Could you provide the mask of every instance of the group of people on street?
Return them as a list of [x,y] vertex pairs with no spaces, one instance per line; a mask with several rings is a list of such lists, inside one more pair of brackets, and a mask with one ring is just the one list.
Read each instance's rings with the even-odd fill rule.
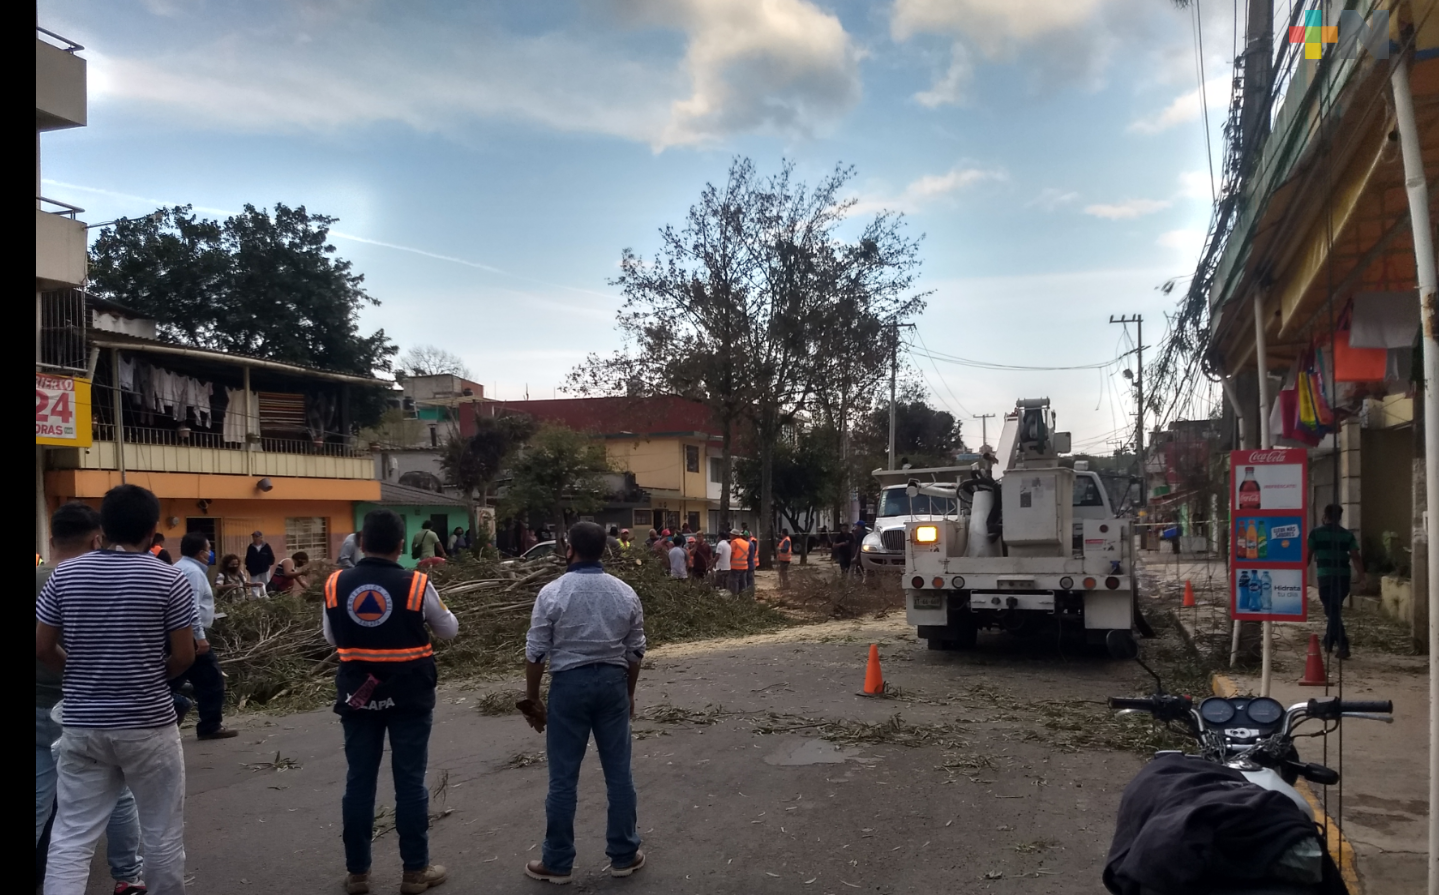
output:
[[198,739],[227,739],[238,734],[222,725],[224,682],[207,630],[219,616],[207,572],[212,552],[208,538],[202,532],[188,532],[180,542],[180,561],[171,566],[154,549],[161,504],[150,491],[134,485],[120,485],[107,493],[98,512],[83,502],[64,503],[51,517],[50,562],[37,567],[36,618],[36,873],[47,894],[64,895],[85,892],[94,848],[103,833],[116,894],[184,892],[183,816],[185,773],[179,727],[191,701],[179,691],[188,684],[199,705]]
[[[103,834],[117,895],[185,893],[184,813],[186,790],[177,682],[190,682],[200,703],[199,739],[233,737],[219,720],[224,684],[206,629],[219,616],[206,572],[211,548],[203,532],[191,532],[180,541],[181,559],[172,566],[150,552],[161,512],[158,498],[143,487],[126,484],[109,490],[98,512],[79,501],[60,506],[51,521],[51,561],[37,567],[36,630],[36,865],[47,895],[76,895],[87,890],[92,853]],[[334,711],[339,714],[348,771],[340,806],[346,894],[369,894],[376,786],[388,738],[396,800],[395,821],[405,895],[419,894],[446,881],[447,870],[429,859],[426,773],[438,675],[431,640],[455,638],[460,626],[422,569],[406,570],[398,561],[407,546],[403,519],[384,508],[367,514],[347,564],[325,578],[321,632],[338,654]],[[646,647],[642,605],[634,590],[602,568],[609,540],[600,526],[582,521],[569,530],[566,572],[537,594],[526,645],[526,720],[545,737],[550,772],[543,851],[522,870],[534,880],[569,883],[575,859],[574,822],[579,771],[591,736],[595,739],[608,793],[607,851],[611,876],[627,877],[644,867],[630,759],[636,687]],[[540,695],[545,671],[551,675],[548,707]],[[238,570],[222,560],[219,574],[234,576]]]

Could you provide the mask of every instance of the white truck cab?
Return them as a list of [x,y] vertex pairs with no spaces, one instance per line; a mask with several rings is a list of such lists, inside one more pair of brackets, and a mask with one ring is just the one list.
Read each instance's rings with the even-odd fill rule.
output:
[[[881,487],[873,530],[864,536],[860,548],[861,563],[864,569],[876,571],[902,572],[906,561],[905,544],[910,521],[929,521],[959,514],[959,502],[956,485],[935,486],[944,493],[908,495],[907,490],[908,471],[902,471],[906,481]],[[879,475],[886,471],[876,470],[874,474]]]
[[1129,521],[1115,517],[1103,484],[1093,471],[1060,466],[1059,454],[1068,450],[1069,433],[1055,433],[1048,398],[1022,400],[1007,418],[999,452],[982,451],[985,459],[971,466],[908,471],[907,492],[918,495],[955,484],[959,512],[932,520],[912,520],[906,524],[904,577],[907,619],[932,649],[973,648],[980,628],[999,628],[1018,635],[1033,633],[1048,623],[1084,631],[1087,640],[1103,644],[1112,629],[1130,636],[1137,616],[1133,549]]

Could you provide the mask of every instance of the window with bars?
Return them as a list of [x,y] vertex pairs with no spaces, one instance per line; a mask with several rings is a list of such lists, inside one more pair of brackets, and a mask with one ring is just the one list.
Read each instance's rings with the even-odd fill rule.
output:
[[40,296],[40,355],[37,361],[44,366],[75,371],[86,371],[88,367],[88,353],[86,340],[87,316],[84,293],[76,288],[44,292]]
[[311,561],[329,560],[328,521],[325,517],[287,517],[285,522],[286,548],[290,555],[300,552],[305,552]]
[[689,473],[700,473],[700,450],[698,446],[694,445],[685,445],[685,453],[686,471]]
[[647,509],[635,509],[633,512],[633,521],[632,525],[635,527],[647,527],[652,525],[652,511]]

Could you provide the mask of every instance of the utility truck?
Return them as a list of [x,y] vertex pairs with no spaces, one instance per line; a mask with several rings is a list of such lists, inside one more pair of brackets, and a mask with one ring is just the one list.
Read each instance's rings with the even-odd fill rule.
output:
[[1118,644],[1131,640],[1134,626],[1147,630],[1137,610],[1133,547],[1129,522],[1116,516],[1096,473],[1060,464],[1060,455],[1070,452],[1070,433],[1054,431],[1055,416],[1047,398],[1022,399],[1006,417],[998,451],[985,446],[977,463],[961,466],[875,472],[886,486],[901,482],[914,499],[958,496],[953,513],[906,522],[902,582],[905,590],[907,619],[932,649],[966,649],[975,647],[978,629],[999,628],[1019,636],[1032,635],[1051,625],[1083,631],[1088,642]]

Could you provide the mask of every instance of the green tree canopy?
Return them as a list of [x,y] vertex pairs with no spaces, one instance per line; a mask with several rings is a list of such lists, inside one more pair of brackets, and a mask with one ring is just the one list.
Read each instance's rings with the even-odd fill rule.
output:
[[603,443],[586,434],[555,424],[544,424],[537,429],[510,464],[510,481],[501,505],[506,516],[533,513],[549,518],[556,527],[556,537],[562,548],[568,523],[576,516],[596,511],[604,506],[606,491],[605,475],[611,471]]
[[178,343],[360,375],[388,371],[395,348],[382,330],[362,336],[357,319],[361,308],[379,303],[363,289],[363,275],[353,272],[351,262],[338,258],[328,240],[329,228],[337,219],[277,203],[272,214],[247,204],[242,212],[218,221],[197,217],[189,205],[164,208],[145,218],[123,219],[102,230],[90,253],[90,288],[97,294],[155,319],[162,337]]

